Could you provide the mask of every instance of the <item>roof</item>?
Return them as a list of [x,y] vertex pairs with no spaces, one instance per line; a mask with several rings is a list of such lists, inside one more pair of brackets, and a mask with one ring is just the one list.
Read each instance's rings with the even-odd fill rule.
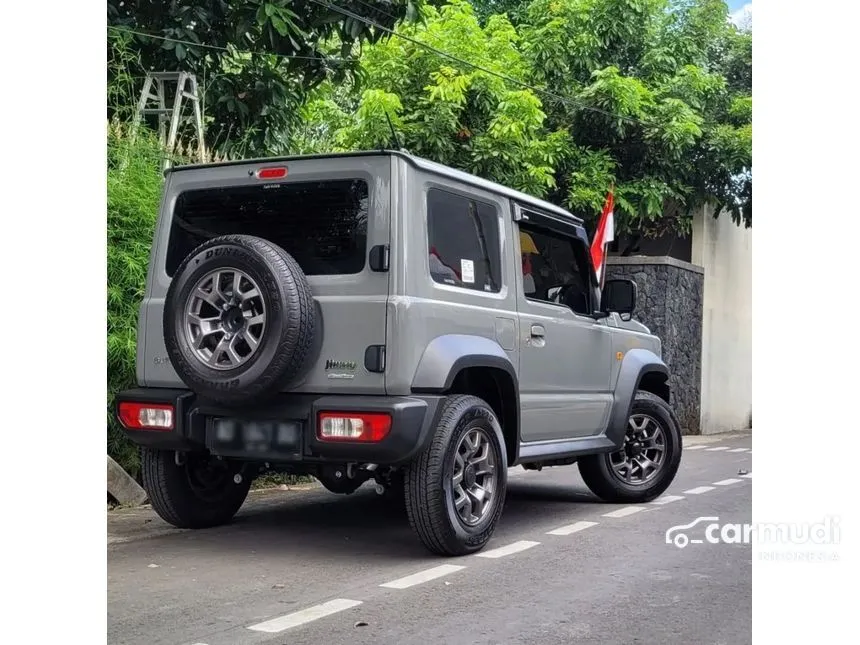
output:
[[483,189],[507,197],[524,205],[528,205],[571,221],[572,223],[581,224],[582,220],[563,208],[546,201],[466,172],[401,151],[383,149],[375,151],[366,151],[265,158],[204,164],[191,164],[170,168],[166,172],[176,172],[184,170],[258,163],[285,162],[306,159],[316,159],[373,156],[397,156],[419,169]]

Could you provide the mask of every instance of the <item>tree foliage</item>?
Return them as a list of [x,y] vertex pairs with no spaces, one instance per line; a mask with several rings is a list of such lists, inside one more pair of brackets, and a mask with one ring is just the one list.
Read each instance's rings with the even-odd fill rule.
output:
[[302,109],[303,123],[291,143],[295,152],[350,150],[393,145],[389,118],[403,146],[413,152],[560,203],[589,219],[597,215],[610,185],[616,185],[616,215],[622,230],[654,235],[666,232],[688,233],[693,209],[708,201],[728,211],[736,221],[751,225],[751,33],[739,31],[727,21],[727,6],[720,0],[535,0],[529,4],[510,2],[519,17],[515,26],[506,15],[490,15],[482,22],[471,3],[455,0],[441,7],[426,6],[421,23],[400,25],[398,32],[484,69],[452,60],[401,38],[383,39],[363,50],[358,76],[346,85],[327,81],[314,90]]
[[[414,16],[421,0],[339,0],[335,2],[308,0],[171,0],[108,0],[109,37],[126,39],[139,53],[140,67],[145,71],[194,71],[205,95],[206,128],[208,145],[231,157],[283,152],[306,92],[327,78],[344,79],[354,67],[353,50],[357,44],[377,41],[386,32],[331,8],[331,3],[390,29],[400,20]],[[133,30],[157,37],[139,35],[118,29]]]

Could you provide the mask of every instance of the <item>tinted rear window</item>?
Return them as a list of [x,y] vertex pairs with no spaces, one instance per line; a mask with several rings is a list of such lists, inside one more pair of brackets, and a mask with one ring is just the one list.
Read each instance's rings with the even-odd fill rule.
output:
[[434,281],[465,288],[494,292],[499,292],[501,284],[501,270],[499,224],[498,212],[493,205],[433,188],[427,194],[429,253],[430,272]]
[[365,266],[368,207],[368,185],[364,180],[337,180],[204,189],[183,192],[177,197],[165,270],[171,276],[185,257],[197,246],[207,240],[225,234],[244,234],[258,236],[279,245],[293,256],[307,275],[355,274],[361,272]]

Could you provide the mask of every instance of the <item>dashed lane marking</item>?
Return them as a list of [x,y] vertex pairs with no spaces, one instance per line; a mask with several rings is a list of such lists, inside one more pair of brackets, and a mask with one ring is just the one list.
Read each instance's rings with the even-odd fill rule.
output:
[[684,498],[683,496],[667,495],[652,501],[651,504],[658,505],[663,505],[671,503],[671,502],[683,500]]
[[733,448],[735,449],[731,449],[727,452],[734,453],[746,452],[750,449],[746,448]]
[[741,482],[741,480],[736,478],[728,478],[730,479],[721,480],[713,483],[716,485],[721,486],[725,486]]
[[346,599],[336,599],[260,623],[248,627],[250,630],[269,633],[278,633],[287,629],[299,626],[342,611],[361,605],[361,601]]
[[459,571],[465,568],[465,566],[446,564],[429,569],[389,582],[379,585],[382,587],[394,589],[404,589],[436,579]]
[[696,495],[705,493],[714,490],[714,487],[710,486],[700,486],[683,492],[686,494],[691,494]]
[[610,512],[603,515],[604,517],[619,518],[625,517],[634,514],[644,509],[640,506],[627,506]]
[[753,475],[752,472],[750,472],[740,476],[743,478],[750,479],[752,479]]
[[698,445],[686,446],[682,449],[685,451],[688,451],[705,449],[707,446],[703,444],[702,445]]
[[553,535],[564,536],[572,534],[597,525],[597,522],[589,521],[578,521],[578,522],[561,527],[548,532],[546,534]]
[[529,549],[540,544],[539,542],[524,540],[512,543],[506,546],[482,552],[476,554],[476,557],[489,558],[493,559],[503,557]]
[[706,451],[724,451],[729,449],[729,447],[727,446],[717,446],[715,447],[707,448]]

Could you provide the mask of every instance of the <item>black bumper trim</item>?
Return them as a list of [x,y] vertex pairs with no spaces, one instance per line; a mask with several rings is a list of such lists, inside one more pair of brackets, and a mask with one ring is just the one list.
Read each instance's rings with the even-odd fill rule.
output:
[[[395,465],[406,463],[422,450],[429,440],[436,423],[441,396],[424,395],[396,396],[282,394],[264,405],[251,408],[226,407],[216,402],[204,400],[187,390],[154,388],[138,388],[119,393],[116,406],[123,401],[170,403],[176,407],[174,428],[170,431],[124,429],[125,434],[136,444],[155,449],[190,451],[207,449],[214,454],[241,459],[272,462],[341,463],[350,462]],[[228,448],[215,442],[212,420],[217,418],[234,419],[241,422],[294,422],[300,425],[300,440],[287,449],[247,450],[233,446]],[[375,443],[324,442],[316,438],[316,419],[319,411],[342,411],[358,412],[386,412],[392,414],[392,428],[382,441]]]

